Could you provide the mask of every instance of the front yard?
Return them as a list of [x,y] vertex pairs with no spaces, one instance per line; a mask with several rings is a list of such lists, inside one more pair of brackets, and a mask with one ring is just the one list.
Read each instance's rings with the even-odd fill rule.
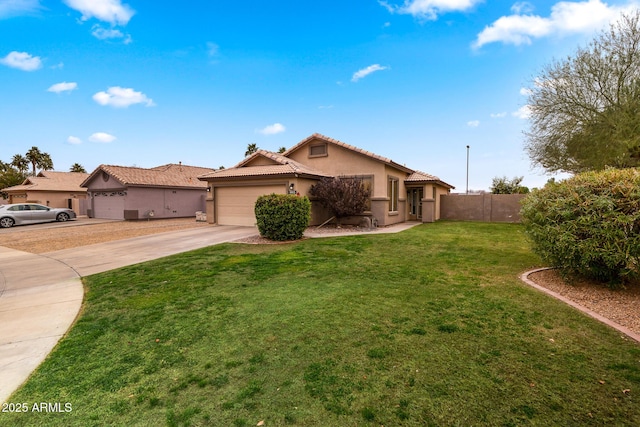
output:
[[225,244],[85,278],[86,306],[73,329],[22,389],[10,399],[15,403],[58,402],[72,405],[72,411],[52,413],[0,413],[0,425],[51,426],[152,425],[273,426],[296,425],[300,426],[549,425],[640,425],[640,346],[594,320],[520,283],[517,274],[540,264],[530,250],[519,225],[443,222],[420,226],[398,234],[312,239],[284,245]]

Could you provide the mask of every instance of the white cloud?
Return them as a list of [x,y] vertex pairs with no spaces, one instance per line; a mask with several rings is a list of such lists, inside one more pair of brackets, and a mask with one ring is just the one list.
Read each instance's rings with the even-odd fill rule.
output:
[[479,126],[480,125],[480,121],[478,120],[475,120],[467,122],[467,126],[474,128]]
[[70,136],[67,138],[67,142],[74,145],[82,144],[82,140],[79,138],[74,136]]
[[121,3],[121,0],[64,0],[64,3],[71,8],[82,13],[82,20],[86,21],[92,18],[115,25],[126,25],[135,13],[135,12],[129,5]]
[[125,34],[118,29],[113,28],[107,29],[102,28],[98,23],[92,27],[92,35],[97,38],[101,40],[116,39],[124,39],[123,42],[124,44],[128,44],[133,40],[129,34]]
[[27,15],[38,11],[42,9],[39,0],[3,0],[0,4],[0,19],[8,18],[18,16]]
[[215,43],[211,42],[207,42],[207,53],[209,57],[214,57],[218,55],[219,51],[219,46]]
[[491,113],[490,116],[492,118],[502,118],[506,117],[507,113],[506,112],[503,112],[499,113]]
[[374,72],[388,69],[389,67],[385,66],[381,66],[378,64],[374,64],[369,66],[354,73],[351,80],[352,82],[356,82]]
[[600,0],[588,0],[580,2],[559,2],[552,6],[550,17],[544,17],[530,14],[531,8],[521,7],[512,8],[514,14],[501,17],[479,33],[472,47],[476,49],[490,43],[499,42],[516,45],[531,44],[533,39],[554,35],[562,35],[580,33],[588,33],[598,30],[619,17],[620,13],[632,10],[635,6],[631,3],[626,6],[610,6]]
[[13,51],[6,56],[0,60],[0,64],[19,69],[25,71],[33,71],[38,69],[42,67],[42,62],[40,57],[35,57],[25,52],[21,52]]
[[283,125],[279,123],[275,123],[257,131],[257,132],[262,134],[265,135],[272,135],[282,133],[286,131],[286,127]]
[[154,102],[143,93],[134,91],[132,88],[124,88],[117,86],[113,87],[110,87],[106,92],[102,91],[95,94],[93,96],[94,101],[103,106],[111,106],[117,108],[125,108],[134,104],[144,104],[148,107],[155,106]]
[[116,137],[107,133],[101,132],[96,132],[98,133],[94,133],[88,138],[90,142],[102,143],[110,143],[117,139]]
[[527,119],[529,118],[531,114],[530,108],[527,104],[516,111],[512,113],[512,116],[522,119]]
[[449,12],[465,11],[470,9],[483,0],[405,0],[402,5],[392,5],[385,1],[379,1],[379,3],[392,13],[405,14],[409,14],[417,18],[435,20],[438,15]]
[[534,9],[534,7],[531,3],[525,2],[519,2],[512,5],[511,10],[514,14],[532,13]]
[[63,92],[70,91],[77,89],[77,83],[73,82],[68,83],[66,82],[62,82],[53,85],[46,90],[49,92],[59,93]]
[[532,90],[528,88],[524,88],[524,87],[520,89],[519,93],[523,96],[528,96],[532,94]]

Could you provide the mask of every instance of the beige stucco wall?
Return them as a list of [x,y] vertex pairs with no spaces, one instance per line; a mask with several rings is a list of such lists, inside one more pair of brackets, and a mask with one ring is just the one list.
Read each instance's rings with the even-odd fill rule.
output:
[[[378,224],[382,226],[403,222],[407,220],[406,188],[404,182],[408,175],[405,171],[392,167],[372,158],[330,143],[327,144],[327,156],[311,156],[309,152],[309,145],[315,145],[313,141],[288,155],[291,159],[337,177],[344,176],[350,176],[371,177],[371,189],[372,193],[371,214],[378,220]],[[399,194],[398,211],[389,213],[389,200],[387,192],[387,185],[389,177],[396,177],[399,182]],[[301,191],[302,196],[309,194]]]
[[10,203],[36,203],[48,206],[54,208],[69,208],[69,201],[71,198],[71,207],[79,216],[79,204],[74,200],[81,199],[86,199],[87,195],[86,192],[74,192],[38,191],[28,191],[26,192],[22,192],[10,194],[9,199]]

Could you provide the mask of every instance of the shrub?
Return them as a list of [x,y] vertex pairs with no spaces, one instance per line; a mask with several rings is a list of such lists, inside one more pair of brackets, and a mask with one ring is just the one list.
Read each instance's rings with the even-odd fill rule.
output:
[[259,197],[255,205],[255,213],[259,231],[262,236],[272,240],[280,241],[300,239],[309,224],[310,218],[311,205],[308,197],[301,197],[294,195],[272,194]]
[[340,225],[340,219],[346,217],[360,214],[369,209],[370,190],[365,185],[364,181],[359,178],[323,178],[309,189],[309,194],[319,200],[320,204],[330,210],[335,217]]
[[523,223],[533,243],[534,250],[547,262],[567,273],[577,274],[607,283],[611,286],[637,281],[640,275],[640,169],[608,169],[600,172],[587,172],[558,183],[550,182],[541,190],[536,190],[524,199],[521,213]]

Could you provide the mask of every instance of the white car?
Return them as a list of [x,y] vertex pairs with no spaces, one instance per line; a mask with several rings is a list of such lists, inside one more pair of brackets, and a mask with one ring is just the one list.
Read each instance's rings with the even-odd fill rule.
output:
[[64,208],[52,208],[43,205],[30,203],[21,203],[17,204],[0,205],[0,227],[5,228],[9,228],[15,225],[20,225],[55,221],[64,222],[77,217],[73,210]]

